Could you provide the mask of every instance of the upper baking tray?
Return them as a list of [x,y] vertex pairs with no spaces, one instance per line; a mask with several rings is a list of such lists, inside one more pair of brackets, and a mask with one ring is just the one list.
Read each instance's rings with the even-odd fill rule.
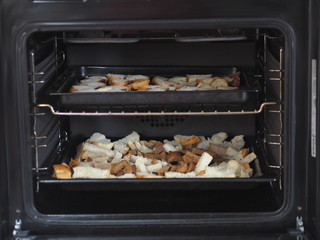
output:
[[73,93],[69,92],[72,85],[78,84],[80,80],[86,76],[103,75],[107,73],[140,74],[146,75],[152,77],[157,75],[169,77],[174,76],[182,76],[188,74],[204,74],[213,73],[214,76],[224,76],[232,73],[238,69],[232,68],[216,68],[200,67],[194,68],[190,67],[186,68],[178,67],[173,68],[167,67],[148,67],[107,67],[85,66],[75,66],[67,70],[49,91],[49,95],[53,97],[61,106],[70,107],[101,106],[151,106],[168,105],[199,104],[212,104],[251,105],[250,108],[256,108],[259,96],[259,90],[248,88],[247,79],[241,75],[241,84],[238,90],[215,90],[193,91],[183,91],[151,92],[145,91],[123,92],[95,92]]

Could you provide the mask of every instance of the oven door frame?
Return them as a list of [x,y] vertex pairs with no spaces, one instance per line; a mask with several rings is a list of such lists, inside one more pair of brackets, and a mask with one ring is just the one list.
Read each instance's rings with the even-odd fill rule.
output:
[[[6,149],[8,153],[5,159],[8,165],[8,181],[12,187],[9,190],[8,196],[10,204],[8,216],[9,224],[13,227],[17,219],[22,219],[22,229],[31,231],[37,234],[57,234],[57,231],[65,231],[75,235],[79,230],[79,226],[93,224],[88,228],[90,232],[103,231],[109,231],[114,234],[118,231],[137,232],[136,226],[142,227],[154,235],[156,228],[170,227],[169,232],[180,232],[213,234],[218,229],[222,232],[226,232],[232,227],[237,231],[245,231],[250,229],[256,232],[266,232],[272,229],[286,229],[295,225],[296,208],[301,204],[301,191],[293,191],[292,185],[288,196],[291,200],[280,213],[276,213],[266,221],[262,220],[266,215],[261,215],[261,223],[252,223],[258,219],[249,217],[244,222],[240,219],[234,218],[231,223],[227,221],[222,214],[218,220],[213,221],[208,213],[206,219],[202,218],[189,221],[180,218],[177,225],[177,219],[172,219],[164,224],[164,219],[157,221],[151,219],[121,222],[116,222],[112,220],[95,219],[96,216],[77,216],[77,221],[71,221],[65,216],[55,216],[49,220],[44,216],[40,216],[34,209],[30,200],[32,193],[30,187],[32,183],[31,162],[22,162],[23,157],[28,151],[25,145],[28,136],[24,131],[27,125],[25,117],[29,113],[22,99],[26,99],[26,93],[27,81],[21,81],[27,79],[27,64],[21,64],[21,59],[26,59],[25,41],[28,35],[34,31],[47,29],[52,30],[83,28],[90,29],[90,24],[104,29],[107,23],[117,26],[126,26],[125,20],[118,21],[120,17],[136,19],[140,18],[139,11],[125,16],[113,16],[114,19],[101,19],[101,15],[94,17],[94,10],[97,6],[89,5],[88,9],[83,5],[78,4],[74,5],[77,12],[74,19],[69,16],[63,18],[53,13],[61,11],[65,4],[51,4],[53,5],[26,3],[22,0],[18,0],[13,3],[2,4],[2,12],[6,21],[2,26],[2,41],[6,47],[1,59],[6,61],[2,84],[7,91],[3,96],[3,103],[6,116],[5,129],[14,129],[14,134],[5,133]],[[292,33],[291,46],[298,46],[302,48],[297,41],[294,33],[299,27],[297,35],[301,35],[301,26],[293,20],[292,26],[285,21],[291,19],[278,19],[269,12],[264,18],[258,17],[264,15],[265,9],[261,9],[258,4],[251,7],[258,10],[253,17],[247,9],[241,14],[236,14],[235,10],[227,13],[231,9],[224,7],[222,13],[217,14],[211,21],[221,25],[221,23],[228,25],[238,23],[256,26],[260,24],[272,23],[271,27],[276,25]],[[202,21],[210,22],[210,12],[206,10],[207,19],[195,18],[191,20],[185,20],[189,15],[178,16],[177,22],[198,24]],[[157,21],[164,25],[171,23],[167,19],[155,20],[150,16],[143,15],[151,29]],[[296,151],[287,149],[287,153],[291,156],[292,161],[296,164]],[[19,21],[13,10],[26,13]],[[127,21],[138,26],[146,23],[142,20]],[[294,5],[297,9],[293,10],[287,14],[296,13],[300,2],[296,1]],[[111,4],[101,3],[100,7],[115,8]],[[292,164],[290,172],[298,173],[298,168]],[[296,119],[297,111],[290,111],[290,117]],[[144,5],[145,1],[127,1],[131,4],[138,3]],[[170,13],[164,13],[163,18],[171,17]],[[283,1],[279,3],[273,3],[278,7],[282,7]],[[295,127],[290,124],[289,128],[295,132]],[[19,152],[15,150],[14,144],[18,145]],[[82,20],[87,12],[87,21]],[[296,50],[293,49],[292,55],[296,56]],[[88,223],[88,217],[95,220]],[[298,179],[290,181],[294,185]],[[297,89],[288,89],[295,93]],[[293,139],[289,146],[294,146]],[[264,3],[270,5],[269,0]],[[277,8],[275,14],[280,12]],[[220,14],[226,14],[224,18]],[[305,107],[300,105],[299,109]],[[174,1],[177,5],[179,1]],[[295,76],[292,81],[296,81]],[[304,75],[300,73],[300,77]],[[304,142],[303,138],[300,142]]]

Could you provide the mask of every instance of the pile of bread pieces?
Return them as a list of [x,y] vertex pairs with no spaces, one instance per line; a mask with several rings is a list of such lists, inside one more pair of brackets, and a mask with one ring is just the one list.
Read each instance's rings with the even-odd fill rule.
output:
[[223,132],[215,134],[210,137],[197,136],[175,135],[172,141],[167,140],[161,141],[153,140],[145,141],[140,139],[140,134],[133,132],[127,136],[113,142],[100,133],[94,133],[89,139],[77,146],[77,155],[67,164],[65,163],[54,165],[54,177],[61,179],[80,178],[93,178],[97,179],[114,178],[195,178],[199,177],[206,178],[247,178],[252,176],[254,170],[250,167],[249,163],[258,158],[253,152],[249,153],[249,149],[244,147],[245,143],[243,135],[236,136],[227,142],[228,135]]
[[80,80],[80,84],[71,86],[70,92],[111,92],[134,91],[185,91],[208,90],[232,90],[237,89],[240,85],[240,72],[236,72],[236,73],[221,77],[215,77],[211,74],[194,75],[178,76],[169,78],[160,76],[156,76],[151,79],[149,76],[139,75],[110,74],[105,74],[105,76],[89,76],[84,79]]

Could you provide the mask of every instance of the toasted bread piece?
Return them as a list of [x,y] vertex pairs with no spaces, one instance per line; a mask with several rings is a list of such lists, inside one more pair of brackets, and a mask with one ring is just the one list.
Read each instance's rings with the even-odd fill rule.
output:
[[168,78],[160,76],[155,76],[152,80],[151,82],[154,84],[157,84],[158,81],[167,81],[168,79]]
[[63,163],[64,164],[61,164],[53,165],[54,170],[54,174],[53,176],[59,179],[70,179],[71,177],[71,170],[69,166]]
[[95,88],[91,86],[73,85],[75,86],[73,86],[70,88],[70,92],[95,92]]
[[235,87],[239,87],[240,85],[240,72],[237,72],[233,74],[230,74],[228,77],[232,79],[233,79],[231,83],[232,86]]
[[159,92],[168,91],[170,88],[170,86],[165,86],[151,85],[147,85],[149,86],[139,87],[138,86],[137,91],[161,91]]
[[105,75],[108,79],[108,80],[121,79],[125,79],[126,75],[120,74],[113,74],[109,73]]
[[192,162],[188,164],[188,167],[187,172],[190,172],[195,171],[196,165],[197,164],[195,164]]
[[180,161],[177,167],[176,172],[185,173],[188,171],[188,164],[183,161]]
[[170,170],[171,166],[170,165],[166,165],[164,166],[156,173],[160,176],[164,176],[165,172],[168,172]]
[[144,79],[146,80],[137,81],[132,83],[128,85],[129,88],[134,89],[138,89],[139,87],[143,87],[149,85],[150,81],[149,79]]
[[129,84],[129,81],[125,79],[114,79],[110,80],[110,85],[115,86],[125,86]]
[[176,151],[172,151],[168,153],[167,160],[168,163],[177,162],[179,162],[183,160],[183,159],[180,152]]
[[174,137],[175,141],[182,144],[183,145],[192,145],[200,142],[201,140],[200,138],[194,135],[190,136],[182,135],[175,135]]
[[228,85],[227,81],[223,78],[218,77],[220,78],[215,78],[210,84],[210,86],[214,88],[215,89],[217,89],[219,87],[228,87]]
[[129,166],[128,162],[125,160],[120,161],[119,163],[113,164],[111,166],[110,173],[114,175],[121,170],[127,167],[128,166]]
[[197,85],[198,88],[200,86],[198,86],[200,83],[204,85],[209,85],[210,87],[211,82],[216,78],[208,78],[204,79],[198,79],[195,81]]
[[218,155],[221,156],[225,156],[227,152],[228,151],[224,148],[211,143],[210,143],[209,147],[211,148],[209,149]]
[[204,150],[199,148],[193,148],[192,147],[191,152],[197,155],[201,155],[200,156],[204,153],[202,152],[206,152],[213,157],[213,158],[217,156],[214,152],[208,150]]

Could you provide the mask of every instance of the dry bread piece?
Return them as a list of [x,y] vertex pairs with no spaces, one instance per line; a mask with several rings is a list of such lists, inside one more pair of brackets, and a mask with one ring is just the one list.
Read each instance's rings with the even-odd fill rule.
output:
[[170,143],[168,142],[164,144],[163,143],[163,147],[166,153],[179,151]]
[[105,83],[99,82],[88,82],[86,83],[80,83],[80,86],[88,86],[92,87],[96,89],[101,87],[105,87],[106,85]]
[[189,86],[183,86],[180,88],[176,90],[179,91],[195,91],[199,89],[197,87]]
[[249,163],[253,161],[253,160],[257,158],[258,157],[254,154],[256,153],[251,152],[253,153],[248,154],[248,155],[239,161],[242,163]]
[[221,146],[224,141],[228,138],[228,135],[224,132],[219,132],[219,133],[212,135],[211,139],[211,143],[218,146]]
[[194,135],[190,136],[182,135],[175,135],[174,137],[175,141],[182,144],[183,145],[191,145],[199,143],[201,140],[200,138]]
[[177,77],[173,77],[167,80],[170,82],[172,82],[178,84],[185,83],[187,82],[187,78],[186,77],[176,76]]
[[154,84],[157,84],[157,81],[167,81],[168,79],[168,78],[160,76],[155,76],[152,80],[151,82]]
[[153,172],[157,172],[161,170],[163,166],[162,166],[161,162],[158,162],[158,163],[147,166],[146,167],[148,172],[153,173]]
[[94,145],[108,149],[112,149],[113,145],[113,144],[109,138],[108,140],[105,136],[105,135],[98,133],[94,133],[87,142]]
[[149,86],[139,87],[138,86],[137,91],[167,91],[171,88],[168,86],[169,87],[154,85],[147,85]]
[[172,172],[168,171],[170,172],[165,172],[165,177],[168,178],[192,178],[196,177],[196,173],[194,171],[186,173],[174,172]]
[[70,92],[94,92],[95,90],[96,89],[92,86],[75,85],[74,85],[70,88]]
[[97,79],[101,79],[105,80],[107,78],[105,76],[101,75],[95,75],[91,76],[86,76],[85,79],[92,80]]
[[63,163],[61,164],[53,165],[54,171],[53,177],[55,177],[59,179],[70,179],[71,177],[71,170],[69,166],[67,164]]
[[207,78],[203,79],[196,79],[195,81],[198,87],[199,84],[209,85],[210,87],[211,82],[216,78]]
[[210,86],[214,88],[214,89],[218,89],[218,87],[228,87],[228,82],[223,78],[215,78],[210,84]]
[[250,177],[252,174],[252,169],[250,168],[246,168],[241,164],[237,161],[233,160],[228,161],[230,162],[223,162],[218,165],[210,167],[206,167],[205,174],[203,175],[204,177],[223,178],[233,178],[237,177],[246,178]]
[[78,166],[73,168],[74,173],[72,177],[75,178],[109,178],[110,176],[110,169],[105,169],[105,170],[98,168],[97,168],[90,166]]
[[80,83],[85,85],[88,84],[95,82],[104,82],[108,80],[105,78],[87,78],[89,79],[84,79],[80,80]]
[[110,79],[110,84],[113,86],[125,86],[129,84],[129,81],[125,79],[112,79],[111,81]]
[[142,172],[137,172],[136,174],[136,178],[163,178],[163,177],[152,173]]
[[214,88],[208,84],[204,83],[199,83],[197,86],[197,90],[215,90],[215,88]]
[[83,156],[84,158],[91,157],[89,158],[101,157],[105,157],[109,159],[114,157],[114,153],[112,150],[97,146],[92,144],[86,143],[83,146],[83,152],[84,150]]
[[198,175],[201,171],[205,170],[205,168],[209,165],[213,158],[212,156],[205,152],[201,155],[201,156],[196,166],[195,171]]
[[125,79],[126,75],[120,74],[113,74],[109,73],[105,75],[108,79],[108,80],[121,79]]
[[196,74],[191,75],[187,74],[186,76],[187,82],[192,82],[197,80],[201,80],[205,79],[212,78],[212,74],[200,74],[196,75]]
[[149,80],[149,77],[148,76],[140,75],[127,75],[125,79],[129,81],[133,81],[134,82],[138,81]]

